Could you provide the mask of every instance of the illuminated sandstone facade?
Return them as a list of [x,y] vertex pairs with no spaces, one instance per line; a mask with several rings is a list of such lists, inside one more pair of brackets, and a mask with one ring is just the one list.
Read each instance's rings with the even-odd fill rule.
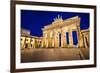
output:
[[[44,27],[42,30],[43,30],[43,36],[42,43],[42,47],[52,47],[57,48],[62,47],[66,47],[70,48],[71,46],[71,48],[76,47],[82,48],[80,47],[84,48],[82,47],[87,47],[87,44],[86,43],[90,44],[89,43],[89,30],[88,29],[83,31],[84,30],[80,30],[80,18],[77,16],[67,19],[63,20],[62,17],[58,16],[58,18],[54,19],[54,23],[53,21],[52,24],[45,26]],[[74,45],[72,33],[74,32],[72,31],[76,32],[77,38],[78,39],[77,42],[79,42],[75,45]],[[67,35],[68,37],[69,38],[66,37]],[[88,46],[89,48],[89,45]]]
[[[32,36],[30,35],[30,31],[25,30],[21,32],[21,48],[61,48],[59,47],[66,48],[76,48],[74,47],[79,48],[89,48],[89,43],[90,45],[89,39],[90,35],[89,37],[89,29],[81,30],[80,29],[80,17],[76,16],[68,19],[63,20],[62,17],[59,16],[53,20],[55,21],[50,24],[43,27],[45,28],[42,28],[43,34],[43,36],[41,37]],[[73,36],[74,37],[72,33],[75,33],[77,38],[77,42],[75,45],[74,42]]]
[[25,29],[21,29],[21,49],[28,48],[26,49],[35,48],[39,48],[41,46],[42,38],[42,37],[31,36],[30,33],[30,31]]

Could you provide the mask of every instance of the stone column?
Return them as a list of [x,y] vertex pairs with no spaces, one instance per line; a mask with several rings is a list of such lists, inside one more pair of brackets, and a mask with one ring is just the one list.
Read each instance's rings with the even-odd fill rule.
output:
[[68,33],[69,33],[69,47],[73,47],[73,42],[72,31],[70,29]]
[[63,39],[64,41],[63,36],[64,34],[62,30],[61,32],[61,47],[63,47]]
[[83,38],[82,34],[80,30],[80,18],[79,18],[76,24],[78,35],[78,45],[79,49],[81,47],[83,47]]
[[46,48],[47,47],[46,40],[46,34],[44,34],[44,47]]
[[61,35],[62,33],[61,42],[61,47],[66,47],[66,35],[65,31],[62,31]]
[[52,47],[54,47],[54,39],[53,37],[52,43]]
[[57,40],[58,42],[57,36],[58,38],[57,33],[55,29],[54,38],[54,46],[56,49],[57,45]]
[[42,39],[42,43],[41,47],[44,47],[44,36]]
[[53,30],[52,37],[52,47],[54,47],[54,32]]
[[80,32],[80,28],[81,27],[77,26],[78,38],[78,45],[79,49],[81,47],[83,47],[83,42],[82,33]]
[[[89,48],[89,41],[88,34],[84,34],[84,40],[85,48]],[[86,40],[87,38],[87,42]],[[88,42],[88,46],[87,44]]]
[[49,41],[48,37],[48,33],[46,33],[45,40],[46,48],[48,48],[48,39]]
[[84,36],[84,43],[86,49],[87,47],[86,40],[86,36]]
[[25,44],[25,37],[21,37],[21,49],[23,49]]
[[50,33],[49,36],[49,40],[50,44],[49,44],[51,49],[52,45],[52,31],[48,32]]
[[57,34],[55,29],[54,31],[54,45],[55,49],[57,46]]

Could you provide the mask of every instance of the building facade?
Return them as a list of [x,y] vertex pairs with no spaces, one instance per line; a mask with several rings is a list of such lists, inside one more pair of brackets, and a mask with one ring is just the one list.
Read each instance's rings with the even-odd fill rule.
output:
[[89,48],[90,41],[89,39],[90,35],[89,37],[89,31],[90,33],[89,29],[81,30],[80,29],[80,17],[76,16],[68,19],[63,20],[62,17],[58,16],[58,17],[54,19],[54,21],[50,24],[43,27],[45,28],[42,28],[43,34],[43,36],[42,37],[32,36],[30,35],[30,31],[26,30],[23,30],[22,28],[21,35],[21,46],[22,50],[24,48],[61,48],[59,47],[66,48]]
[[[76,47],[81,48],[82,46],[82,48],[87,46],[86,41],[87,38],[87,42],[89,45],[89,29],[85,30],[80,30],[80,18],[77,16],[67,19],[63,20],[62,17],[58,16],[55,20],[54,18],[54,22],[52,22],[52,24],[45,26],[44,27],[42,30],[43,30],[43,36],[42,43],[42,47],[48,47],[46,48],[50,47],[57,48],[62,47],[66,47],[71,48]],[[75,37],[76,35],[76,39],[72,37]],[[74,41],[75,39],[76,41],[76,42]]]
[[25,29],[21,29],[21,48],[22,50],[26,48],[28,49],[33,48],[37,48],[41,47],[42,37],[31,36],[30,33],[30,31]]

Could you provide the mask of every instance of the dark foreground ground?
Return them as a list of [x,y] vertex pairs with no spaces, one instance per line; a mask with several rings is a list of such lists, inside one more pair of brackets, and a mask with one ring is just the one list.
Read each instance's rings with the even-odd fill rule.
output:
[[21,53],[21,62],[35,62],[50,61],[56,61],[71,60],[81,60],[85,59],[83,53],[79,50],[81,49],[75,48],[56,48],[58,49],[50,48],[45,48],[47,49],[41,48],[36,48],[38,49],[34,49],[22,50]]

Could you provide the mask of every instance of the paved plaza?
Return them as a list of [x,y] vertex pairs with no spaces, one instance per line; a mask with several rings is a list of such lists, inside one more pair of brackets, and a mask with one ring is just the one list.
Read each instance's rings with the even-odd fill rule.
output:
[[81,49],[75,48],[54,48],[56,49],[52,48],[35,48],[37,49],[32,49],[22,50],[21,53],[21,62],[35,62],[50,61],[57,61],[72,60],[83,60],[84,58],[84,57],[81,51],[79,50]]

